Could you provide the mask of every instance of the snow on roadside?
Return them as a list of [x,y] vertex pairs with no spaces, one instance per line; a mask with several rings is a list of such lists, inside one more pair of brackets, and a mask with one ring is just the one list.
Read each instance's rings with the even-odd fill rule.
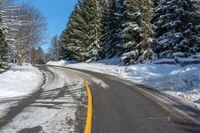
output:
[[66,65],[68,63],[66,61],[62,60],[58,61],[50,61],[46,64],[49,65],[60,65],[58,66]]
[[0,118],[6,114],[6,111],[10,108],[8,107],[14,106],[18,103],[17,102],[25,96],[37,90],[42,83],[43,81],[43,76],[42,74],[37,68],[30,65],[24,65],[22,66],[12,66],[11,69],[1,74],[0,75]]
[[[51,78],[52,75],[47,73],[46,84],[42,87],[44,91],[41,93],[40,97],[28,106],[24,108],[22,112],[21,112],[6,125],[0,129],[0,132],[3,133],[26,132],[34,132],[33,129],[38,127],[42,132],[49,133],[70,133],[75,132],[76,118],[76,113],[79,107],[82,102],[83,95],[86,95],[85,92],[83,81],[78,78],[71,73],[61,68],[56,68],[48,67],[48,68],[54,76]],[[32,129],[30,131],[25,129]]]
[[4,73],[0,75],[0,99],[5,98],[20,96],[26,95],[32,92],[40,86],[43,80],[43,78],[42,74],[38,69],[34,67],[29,65],[24,65],[26,66],[13,66],[11,69]]
[[[142,84],[155,89],[176,97],[182,101],[186,103],[199,108],[200,110],[200,66],[199,64],[184,66],[186,67],[181,67],[180,65],[160,64],[140,64],[128,66],[110,65],[108,65],[102,61],[100,62],[102,63],[84,63],[70,64],[62,65],[60,66],[65,66],[73,68],[88,70],[112,75],[122,78],[130,80],[136,83]],[[54,65],[60,65],[55,63]]]

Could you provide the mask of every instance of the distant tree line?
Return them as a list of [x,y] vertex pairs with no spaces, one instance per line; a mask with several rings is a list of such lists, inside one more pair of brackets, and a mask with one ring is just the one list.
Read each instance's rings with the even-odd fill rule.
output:
[[66,27],[58,39],[58,47],[59,58],[56,53],[56,59],[62,59],[75,60],[81,62],[89,62],[101,59],[107,59],[115,57],[120,57],[126,65],[138,63],[143,63],[160,58],[172,58],[178,55],[187,57],[188,56],[200,52],[200,2],[197,0],[79,0],[74,9],[70,17]]

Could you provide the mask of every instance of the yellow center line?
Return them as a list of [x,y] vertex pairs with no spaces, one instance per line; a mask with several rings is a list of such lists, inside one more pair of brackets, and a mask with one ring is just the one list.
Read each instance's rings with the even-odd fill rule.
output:
[[84,81],[86,88],[86,89],[88,96],[88,103],[87,116],[85,128],[84,133],[91,133],[92,123],[92,95],[91,90],[87,81],[86,80]]
[[92,125],[92,115],[93,111],[92,106],[92,97],[91,88],[90,88],[88,83],[87,80],[84,79],[80,76],[74,72],[73,71],[69,71],[72,73],[77,77],[82,80],[84,81],[84,85],[85,85],[88,97],[88,102],[87,115],[86,122],[85,126],[84,133],[91,133]]

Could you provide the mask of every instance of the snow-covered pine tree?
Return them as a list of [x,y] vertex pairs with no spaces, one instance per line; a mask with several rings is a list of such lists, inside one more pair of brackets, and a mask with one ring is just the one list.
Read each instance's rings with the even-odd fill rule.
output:
[[140,10],[143,14],[144,15],[142,20],[141,22],[141,26],[143,29],[142,40],[136,47],[139,51],[139,55],[138,60],[137,62],[142,63],[149,62],[147,61],[155,60],[157,57],[156,53],[154,51],[154,41],[152,37],[153,36],[153,32],[152,28],[153,28],[152,22],[153,10],[155,6],[155,0],[141,0],[140,3]]
[[68,54],[76,60],[79,61],[85,61],[89,62],[91,61],[95,61],[100,58],[99,57],[99,53],[100,49],[99,43],[101,32],[101,10],[100,8],[103,1],[103,0],[99,1],[95,0],[81,0],[83,1],[79,1],[78,5],[75,8],[69,20],[67,27],[63,33],[60,40],[62,45],[66,45],[66,46],[61,48],[66,48]]
[[7,55],[7,49],[8,47],[4,37],[4,35],[1,29],[0,30],[0,62],[5,61],[6,61],[5,58],[6,60],[5,56]]
[[192,34],[189,35],[191,35],[191,39],[190,43],[191,42],[193,46],[191,49],[192,53],[195,53],[200,52],[200,0],[191,0],[192,8],[194,12],[194,13],[189,14],[191,15],[191,16],[190,20],[191,18],[193,22],[193,27],[190,29],[192,29],[191,32],[187,32]]
[[107,5],[104,11],[103,10],[102,23],[102,34],[100,42],[100,45],[102,49],[101,53],[101,57],[102,59],[107,58],[111,58],[117,55],[119,51],[118,50],[117,44],[119,43],[119,28],[120,20],[118,16],[117,15],[117,10],[116,1],[114,0],[109,0]]
[[84,0],[83,2],[83,6],[80,8],[82,13],[82,16],[87,24],[87,28],[85,32],[84,31],[85,35],[86,41],[85,39],[85,44],[87,48],[86,49],[88,56],[88,60],[87,58],[86,62],[97,61],[95,60],[99,59],[99,54],[100,48],[99,44],[101,33],[101,27],[100,29],[101,23],[100,5],[101,4],[97,1],[99,0]]
[[69,19],[69,21],[66,28],[61,35],[60,40],[60,46],[61,44],[63,49],[64,48],[67,52],[70,57],[68,58],[73,59],[79,61],[84,61],[88,59],[87,56],[85,41],[86,41],[85,34],[85,33],[87,29],[87,24],[83,18],[79,6],[82,3],[78,3],[80,4],[78,5],[76,5],[74,10],[71,15]]
[[116,11],[114,15],[115,15],[117,23],[115,37],[116,35],[116,44],[117,42],[116,49],[116,53],[115,55],[119,57],[122,56],[123,52],[124,54],[123,47],[123,40],[122,33],[124,26],[123,28],[124,21],[123,16],[124,18],[124,13],[125,9],[123,4],[124,2],[124,0],[114,0],[116,4],[115,3],[116,7]]
[[155,58],[155,55],[152,49],[152,45],[151,32],[152,34],[151,27],[151,21],[152,11],[151,13],[154,3],[150,0],[124,0],[123,4],[124,8],[123,19],[124,20],[122,33],[123,43],[123,52],[122,58],[125,64],[143,63],[151,59]]
[[181,53],[186,56],[189,54],[199,51],[200,41],[199,30],[200,32],[199,23],[200,25],[199,12],[199,1],[193,0],[159,0],[157,4],[158,4],[154,11],[153,21],[154,27],[154,32],[155,32],[154,36],[157,43],[156,50],[160,57],[170,57],[177,56],[177,53]]
[[61,45],[58,45],[58,36],[57,35],[53,37],[52,36],[51,45],[51,46],[49,50],[50,60],[57,61],[61,58],[60,57],[59,48],[60,50],[59,46]]
[[59,53],[60,59],[67,60],[74,60],[72,54],[69,54],[69,51],[67,51],[66,44],[67,37],[66,30],[66,28],[61,34],[59,37],[58,43],[59,47]]
[[5,1],[1,0],[0,3],[0,68],[1,66],[1,62],[4,61],[5,61],[5,56],[7,53],[7,47],[8,47],[6,42],[5,39],[4,35],[2,29],[3,31],[2,22],[2,14],[3,14],[2,10],[3,2]]

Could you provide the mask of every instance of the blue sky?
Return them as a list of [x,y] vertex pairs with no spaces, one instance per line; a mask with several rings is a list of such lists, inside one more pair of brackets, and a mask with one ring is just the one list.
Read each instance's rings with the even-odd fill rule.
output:
[[[32,4],[41,11],[42,14],[46,17],[48,25],[47,28],[46,36],[47,36],[45,44],[42,45],[42,47],[46,52],[50,45],[50,41],[53,36],[58,35],[63,31],[66,26],[68,18],[70,15],[74,7],[74,6],[77,2],[77,0],[30,0],[30,4]],[[26,1],[27,3],[27,0],[23,0]]]

